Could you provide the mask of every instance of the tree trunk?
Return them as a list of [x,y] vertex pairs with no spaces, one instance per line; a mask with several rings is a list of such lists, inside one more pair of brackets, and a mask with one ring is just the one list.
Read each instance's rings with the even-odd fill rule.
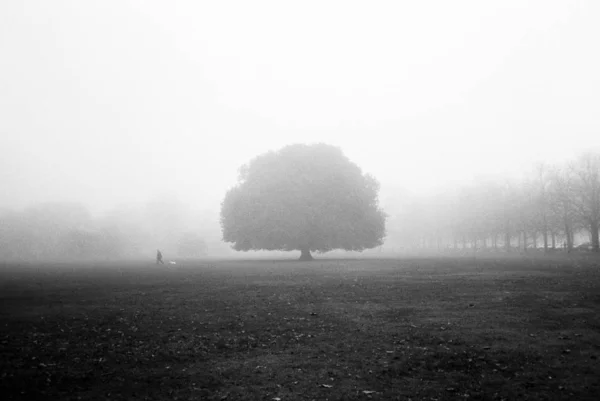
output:
[[568,241],[567,243],[569,252],[571,252],[573,250],[574,244],[574,235],[573,228],[571,227],[569,228],[568,237]]
[[565,217],[564,221],[565,237],[565,247],[568,252],[570,252],[572,248],[571,231],[570,225]]
[[547,229],[548,228],[544,227],[543,236],[544,252],[547,252],[548,250],[548,234]]
[[551,246],[554,251],[556,248],[556,233],[553,231],[552,230],[551,237]]
[[598,252],[600,251],[599,234],[599,222],[596,220],[592,220],[590,223],[591,239],[592,251],[594,252]]
[[301,261],[309,261],[313,260],[313,258],[308,247],[304,247],[302,248],[301,249],[301,255],[299,259]]
[[511,245],[510,240],[511,240],[509,232],[507,228],[505,234],[505,240],[504,238],[505,244],[504,242],[506,252],[510,252],[511,248]]
[[563,222],[565,230],[566,242],[566,249],[568,253],[570,253],[572,249],[573,245],[573,241],[571,223],[569,217],[567,204],[563,203]]
[[527,252],[527,246],[528,240],[526,231],[523,231],[523,242],[522,240],[523,250],[525,252]]

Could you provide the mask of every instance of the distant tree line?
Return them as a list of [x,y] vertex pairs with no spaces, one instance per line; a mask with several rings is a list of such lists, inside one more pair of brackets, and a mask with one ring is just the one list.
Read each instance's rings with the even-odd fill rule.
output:
[[431,196],[403,201],[401,205],[395,205],[388,222],[389,237],[406,248],[471,250],[492,249],[508,251],[534,249],[550,250],[560,248],[572,250],[578,237],[585,236],[589,239],[589,250],[599,252],[600,202],[600,153],[586,153],[571,161],[560,165],[537,164],[530,174],[519,180],[507,180],[503,182],[492,180],[458,188]]
[[0,260],[15,261],[78,260],[80,259],[109,260],[128,258],[153,258],[157,248],[161,249],[167,258],[191,258],[204,256],[207,252],[207,244],[204,238],[208,235],[206,219],[200,214],[192,212],[178,201],[157,199],[142,204],[117,207],[100,217],[94,218],[82,204],[59,202],[39,204],[19,211],[4,210],[0,214]]

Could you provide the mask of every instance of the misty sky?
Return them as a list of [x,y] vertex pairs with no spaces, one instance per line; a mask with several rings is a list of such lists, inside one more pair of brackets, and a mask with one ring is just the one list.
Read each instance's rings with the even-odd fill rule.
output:
[[385,191],[403,187],[417,191],[469,180],[478,175],[510,175],[538,160],[565,160],[585,149],[600,149],[600,1],[324,1],[158,1],[8,0],[0,1],[0,206],[17,207],[48,200],[76,200],[99,212],[119,202],[143,201],[153,196],[169,194],[204,208],[217,209],[226,189],[235,183],[238,167],[259,153],[295,142],[327,142],[338,146],[365,170],[379,178]]

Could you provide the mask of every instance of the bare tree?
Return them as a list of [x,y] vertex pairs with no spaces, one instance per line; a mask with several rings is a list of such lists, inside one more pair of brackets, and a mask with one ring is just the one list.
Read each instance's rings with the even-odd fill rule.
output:
[[502,188],[500,198],[502,206],[501,208],[502,212],[502,227],[504,235],[504,245],[506,253],[511,251],[511,241],[515,234],[519,237],[519,198],[518,189],[514,182],[506,181]]
[[549,200],[550,209],[557,218],[561,225],[561,230],[565,238],[566,246],[569,252],[573,249],[574,225],[575,217],[573,169],[568,168],[555,168],[550,175]]
[[573,183],[574,191],[573,202],[577,215],[586,226],[590,233],[591,245],[594,252],[600,251],[599,237],[600,217],[600,154],[592,153],[585,153],[577,161],[570,166],[573,176]]
[[532,222],[536,232],[541,232],[543,240],[544,252],[548,251],[548,241],[550,214],[549,193],[550,179],[549,168],[543,163],[538,163],[534,169],[534,180],[532,180],[532,200],[533,204],[532,215]]

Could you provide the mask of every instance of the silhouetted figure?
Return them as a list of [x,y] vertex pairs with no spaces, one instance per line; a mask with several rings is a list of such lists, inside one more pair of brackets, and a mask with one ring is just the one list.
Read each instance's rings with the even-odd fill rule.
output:
[[160,264],[164,264],[163,260],[162,259],[162,252],[161,254],[160,250],[157,250],[156,262],[157,266],[160,262]]

